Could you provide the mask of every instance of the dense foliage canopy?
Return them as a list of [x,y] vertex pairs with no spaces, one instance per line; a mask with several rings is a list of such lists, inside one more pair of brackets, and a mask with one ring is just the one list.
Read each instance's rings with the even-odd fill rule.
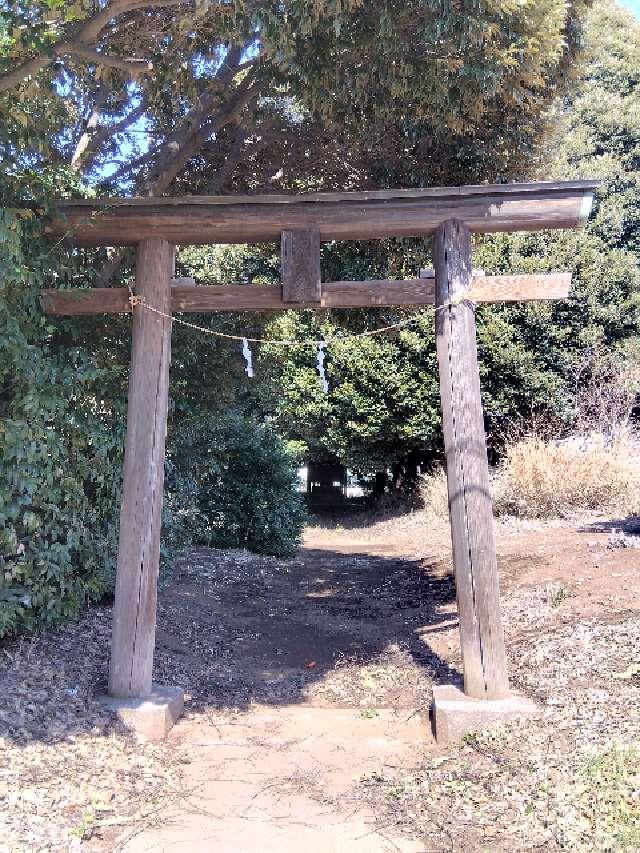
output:
[[[561,302],[478,308],[478,333],[484,406],[491,445],[497,453],[504,435],[535,417],[569,430],[575,421],[575,386],[588,378],[591,363],[602,348],[619,348],[638,336],[640,274],[638,244],[640,114],[638,84],[640,69],[640,26],[630,14],[604,1],[587,18],[584,59],[568,92],[553,103],[538,153],[522,177],[537,179],[599,178],[603,182],[586,230],[490,236],[475,240],[474,263],[490,274],[570,270],[574,274],[571,298]],[[367,476],[386,468],[395,472],[395,481],[412,487],[416,463],[428,464],[441,453],[441,435],[431,311],[419,323],[392,339],[371,339],[328,348],[329,396],[321,394],[312,354],[269,351],[261,364],[272,389],[257,389],[264,409],[274,415],[284,435],[305,442],[314,454],[336,457]],[[324,247],[323,262],[327,278],[375,278],[413,276],[429,259],[429,246],[406,240],[369,244],[335,244]],[[289,316],[273,323],[271,333],[327,338],[392,322],[403,313],[389,312],[335,312],[330,316]],[[234,257],[241,277],[244,266],[236,251]]]
[[564,269],[573,271],[573,286],[570,300],[556,303],[496,308],[483,312],[480,334],[485,375],[484,386],[494,426],[499,418],[526,416],[537,409],[572,424],[576,381],[587,379],[590,363],[600,350],[627,349],[640,332],[640,243],[638,237],[640,207],[640,25],[630,13],[609,2],[598,3],[588,20],[583,71],[568,93],[554,104],[546,146],[547,156],[537,175],[551,178],[594,177],[603,181],[589,222],[585,230],[495,237],[483,241],[478,253],[479,264],[496,271],[541,271]]
[[[100,364],[82,348],[74,345],[73,336],[49,323],[39,310],[38,293],[44,278],[51,273],[49,253],[52,249],[39,238],[39,227],[33,218],[21,218],[17,211],[0,210],[0,460],[0,637],[9,631],[30,629],[38,622],[52,623],[73,614],[82,600],[101,597],[111,585],[116,551],[118,502],[120,479],[123,401],[122,394],[109,402],[103,399],[103,388],[118,382],[122,372],[118,365]],[[72,278],[77,269],[58,260],[55,273],[63,281]]]
[[378,185],[385,182],[450,183],[458,178],[517,175],[538,135],[541,112],[564,78],[579,37],[586,0],[485,0],[469,5],[456,0],[410,0],[403,2],[264,0],[146,0],[38,0],[26,3],[1,2],[0,86],[7,120],[3,164],[13,167],[17,150],[49,165],[53,158],[102,184],[104,189],[126,189],[153,194],[183,191],[210,193],[246,189]]

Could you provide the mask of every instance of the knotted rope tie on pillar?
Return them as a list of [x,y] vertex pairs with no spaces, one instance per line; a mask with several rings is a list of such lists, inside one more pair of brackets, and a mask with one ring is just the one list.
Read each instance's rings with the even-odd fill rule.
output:
[[139,305],[144,305],[148,307],[141,296],[136,295],[130,285],[128,288],[129,294],[129,304],[132,312],[135,307]]

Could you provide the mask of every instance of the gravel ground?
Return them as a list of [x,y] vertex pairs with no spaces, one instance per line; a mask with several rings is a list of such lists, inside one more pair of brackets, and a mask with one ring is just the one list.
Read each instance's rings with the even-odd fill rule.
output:
[[498,726],[489,733],[469,735],[464,743],[426,761],[419,771],[408,777],[400,771],[394,778],[366,780],[358,794],[377,805],[382,821],[390,822],[412,837],[423,838],[426,851],[481,851],[489,845],[493,851],[640,851],[640,621],[637,617],[612,624],[595,621],[562,624],[562,605],[552,606],[543,595],[527,592],[506,601],[505,611],[512,683],[536,699],[545,710],[541,720]]
[[80,849],[103,827],[123,827],[137,821],[152,819],[163,799],[178,789],[179,769],[174,768],[171,753],[165,745],[140,744],[105,712],[95,698],[106,687],[106,667],[110,628],[110,610],[93,607],[80,622],[57,632],[43,634],[34,640],[8,644],[1,650],[0,741],[0,851],[62,851]]

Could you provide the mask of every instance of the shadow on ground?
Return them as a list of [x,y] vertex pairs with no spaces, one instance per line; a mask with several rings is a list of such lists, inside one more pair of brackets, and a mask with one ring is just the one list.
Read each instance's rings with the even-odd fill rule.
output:
[[332,511],[326,509],[313,511],[310,518],[310,526],[318,525],[325,529],[366,530],[376,523],[404,518],[410,516],[419,508],[408,501],[399,498],[395,501],[391,501],[385,506],[379,505],[370,507],[363,503],[354,511],[336,509]]
[[602,532],[621,531],[626,534],[640,536],[640,517],[636,515],[622,517],[611,519],[600,519],[591,521],[578,529],[588,532]]
[[[456,598],[453,577],[440,567],[413,560],[304,548],[294,560],[280,561],[237,553],[199,550],[177,565],[173,581],[161,594],[156,662],[159,680],[183,685],[191,694],[196,705],[245,707],[252,702],[278,704],[305,701],[343,706],[380,705],[425,706],[434,680],[458,680],[459,676],[424,640],[456,624],[450,607]],[[351,668],[370,665],[378,669],[359,681],[340,677]]]
[[[416,560],[303,548],[294,559],[282,560],[235,551],[195,550],[178,560],[171,578],[160,590],[154,681],[181,686],[188,693],[188,709],[244,709],[254,702],[275,705],[303,703],[334,707],[425,708],[430,701],[433,682],[459,682],[460,676],[438,652],[438,636],[456,625],[454,580],[445,567]],[[93,607],[75,624],[22,641],[5,644],[0,666],[0,734],[15,742],[41,741],[56,742],[84,733],[98,734],[112,732],[116,724],[95,699],[106,690],[110,637],[110,607]]]

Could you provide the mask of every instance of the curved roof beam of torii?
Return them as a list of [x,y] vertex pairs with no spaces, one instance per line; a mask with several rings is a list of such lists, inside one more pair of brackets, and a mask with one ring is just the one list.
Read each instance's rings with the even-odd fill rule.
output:
[[472,232],[527,231],[581,227],[587,220],[598,181],[571,181],[335,193],[318,193],[284,196],[278,195],[154,198],[117,198],[93,200],[60,200],[46,226],[48,235],[82,246],[131,246],[146,238],[161,238],[176,244],[268,242],[278,240],[282,231],[298,229],[317,229],[323,241],[431,235],[442,222],[451,219],[463,220]]

